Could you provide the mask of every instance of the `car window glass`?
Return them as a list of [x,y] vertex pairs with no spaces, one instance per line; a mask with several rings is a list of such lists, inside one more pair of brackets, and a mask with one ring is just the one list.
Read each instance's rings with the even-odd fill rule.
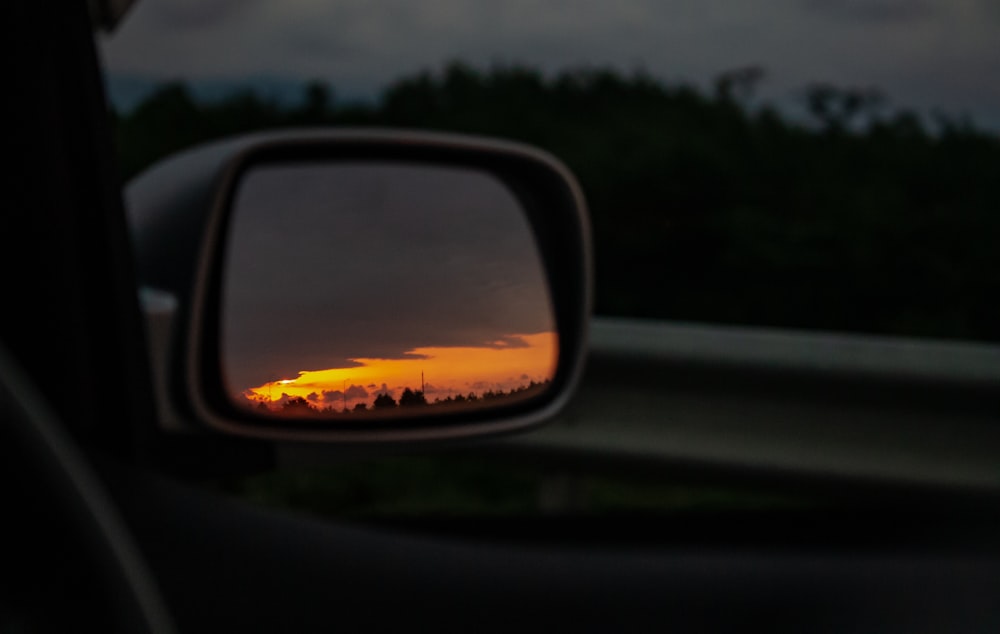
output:
[[[116,33],[101,41],[122,176],[128,179],[161,157],[203,141],[248,130],[292,126],[398,126],[464,132],[516,139],[544,148],[562,159],[580,179],[590,207],[596,262],[596,312],[600,315],[1000,341],[1000,214],[1000,87],[996,42],[1000,41],[1000,9],[990,0],[755,1],[715,0],[540,2],[463,1],[335,3],[140,1]],[[221,485],[244,498],[340,517],[546,513],[582,514],[785,505],[785,498],[600,476],[535,470],[503,460],[479,462],[435,457],[346,464],[329,470],[288,469]]]

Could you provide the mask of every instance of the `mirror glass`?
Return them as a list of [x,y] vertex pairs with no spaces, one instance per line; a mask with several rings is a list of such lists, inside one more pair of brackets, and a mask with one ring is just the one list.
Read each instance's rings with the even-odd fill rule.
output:
[[494,175],[473,169],[421,164],[361,161],[316,163],[284,163],[255,167],[244,174],[235,196],[229,222],[222,283],[220,339],[224,383],[234,402],[263,415],[352,419],[425,415],[453,410],[503,405],[544,393],[555,373],[558,353],[552,303],[533,233],[515,195]]

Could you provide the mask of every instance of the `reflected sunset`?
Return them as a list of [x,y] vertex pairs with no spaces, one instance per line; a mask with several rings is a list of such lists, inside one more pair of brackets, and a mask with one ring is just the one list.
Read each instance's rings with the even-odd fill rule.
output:
[[555,372],[558,344],[548,283],[532,229],[516,194],[491,173],[458,166],[365,161],[361,162],[293,163],[253,167],[241,179],[229,227],[221,315],[222,360],[229,391],[237,404],[291,416],[377,410],[380,415],[398,406],[478,402],[503,397],[528,398],[544,391]]
[[408,350],[403,358],[392,359],[362,358],[351,359],[355,366],[300,371],[297,377],[284,378],[241,390],[239,399],[276,408],[294,399],[304,399],[312,408],[340,413],[345,409],[364,409],[372,407],[376,398],[383,393],[398,400],[405,390],[422,391],[427,403],[450,402],[452,398],[495,393],[510,393],[551,380],[555,372],[558,354],[557,336],[553,331],[540,333],[508,335],[482,346],[418,347]]

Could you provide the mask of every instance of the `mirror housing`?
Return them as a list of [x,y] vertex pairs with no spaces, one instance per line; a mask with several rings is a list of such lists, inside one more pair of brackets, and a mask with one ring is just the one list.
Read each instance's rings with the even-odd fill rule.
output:
[[[161,408],[165,419],[184,419],[190,427],[244,436],[290,441],[389,442],[467,437],[509,432],[530,427],[551,418],[567,401],[582,371],[591,303],[591,258],[588,223],[583,195],[573,176],[558,160],[536,149],[511,142],[457,135],[391,130],[339,129],[281,131],[243,135],[182,152],[150,168],[127,186],[126,196],[140,285],[146,295],[159,297],[146,316],[160,322],[151,325],[155,375],[159,375]],[[288,165],[312,167],[389,165],[409,167],[413,173],[477,174],[502,185],[519,208],[534,244],[548,295],[556,342],[555,368],[544,390],[535,390],[525,398],[494,400],[491,405],[472,408],[435,407],[361,419],[344,416],[274,416],[263,408],[257,413],[235,403],[225,379],[223,312],[229,234],[233,226],[234,203],[248,174]],[[323,297],[332,319],[337,317],[337,298]],[[164,334],[162,307],[172,306],[171,323]],[[425,202],[438,199],[424,192]],[[426,203],[413,213],[426,213]],[[303,373],[316,367],[298,367]],[[498,331],[498,336],[517,334]]]

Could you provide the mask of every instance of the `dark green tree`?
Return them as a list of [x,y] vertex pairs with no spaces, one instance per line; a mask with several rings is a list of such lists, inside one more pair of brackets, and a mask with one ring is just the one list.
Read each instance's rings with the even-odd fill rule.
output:
[[629,74],[601,68],[572,69],[549,77],[535,69],[513,66],[482,70],[454,62],[438,72],[422,72],[390,84],[377,104],[347,107],[327,97],[320,86],[309,87],[305,107],[285,109],[247,92],[216,103],[200,103],[180,84],[165,86],[133,111],[116,113],[120,164],[127,179],[158,158],[192,144],[241,131],[292,124],[409,126],[499,136],[535,144],[561,158],[579,178],[587,198],[593,228],[596,313],[682,320],[1000,340],[1000,252],[989,237],[1000,235],[1000,189],[994,184],[1000,169],[1000,138],[976,128],[970,119],[937,113],[929,129],[917,113],[901,109],[887,114],[878,91],[813,83],[802,93],[815,125],[798,124],[767,103],[748,104],[764,71],[749,67],[721,75],[714,92],[663,82],[641,72]]

